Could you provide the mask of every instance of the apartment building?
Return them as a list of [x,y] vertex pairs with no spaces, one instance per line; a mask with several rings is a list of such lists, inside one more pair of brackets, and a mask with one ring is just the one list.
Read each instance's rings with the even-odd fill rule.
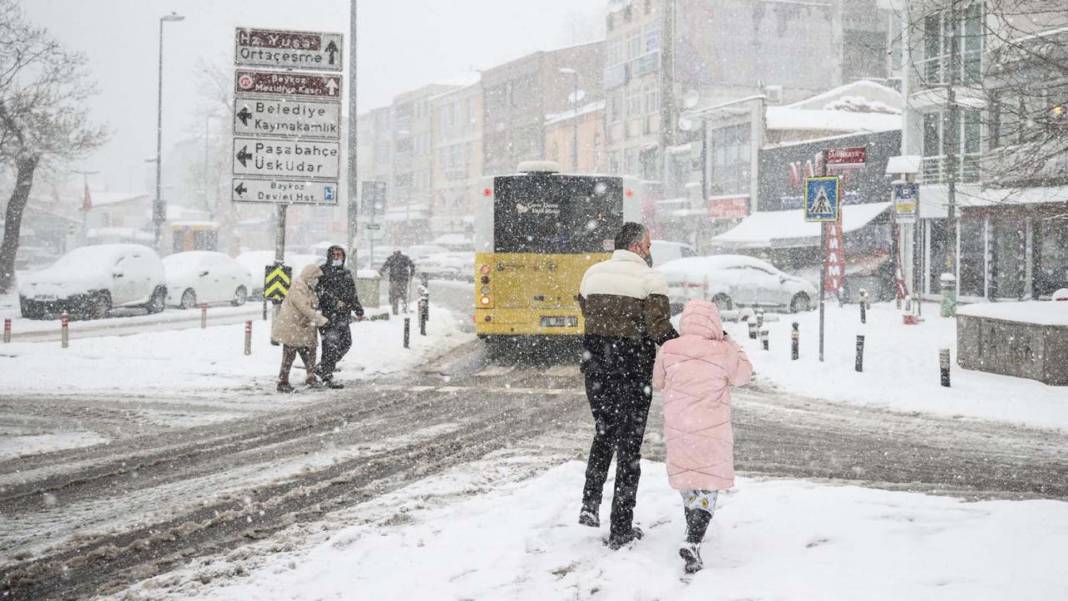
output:
[[915,237],[909,231],[901,240],[915,260],[916,272],[909,274],[926,296],[939,297],[941,273],[955,274],[955,293],[964,301],[1045,298],[1068,282],[1068,121],[1068,8],[1048,0],[1018,0],[1011,2],[916,0],[907,4],[909,93],[902,155],[920,157],[918,173],[907,174],[920,182],[920,226]]
[[474,204],[481,198],[479,190],[483,161],[482,143],[483,131],[483,99],[481,82],[470,85],[431,98],[433,165],[430,228],[433,239],[453,241],[470,240],[473,227]]
[[514,172],[519,163],[526,160],[540,160],[546,158],[545,129],[547,116],[558,114],[601,99],[601,79],[604,43],[599,41],[550,51],[539,51],[482,72],[482,87],[484,95],[483,172],[487,175],[497,175]]

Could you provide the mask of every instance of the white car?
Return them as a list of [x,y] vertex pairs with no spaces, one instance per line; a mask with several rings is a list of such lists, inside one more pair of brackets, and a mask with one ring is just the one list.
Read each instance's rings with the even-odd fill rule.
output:
[[[250,274],[246,285],[250,298],[262,298],[263,286],[266,273],[266,267],[274,264],[275,251],[247,251],[240,254],[234,259]],[[292,268],[292,272],[295,278],[305,266],[315,263],[321,263],[325,261],[325,253],[321,256],[286,253],[284,259],[286,265]]]
[[665,264],[670,261],[682,258],[697,256],[697,252],[691,245],[679,242],[660,240],[652,240],[650,250],[654,267]]
[[674,309],[679,309],[688,299],[701,298],[714,302],[723,310],[739,306],[784,308],[792,312],[807,311],[814,307],[818,294],[814,285],[804,279],[784,273],[765,261],[744,255],[720,255],[682,258],[654,268],[666,277],[669,287],[669,296]]
[[249,271],[234,259],[223,253],[210,251],[190,251],[169,255],[163,259],[168,294],[166,304],[186,309],[202,304],[228,303],[239,306],[245,303],[249,295],[249,282],[251,278]]
[[431,279],[470,279],[474,277],[474,252],[468,251],[466,252],[457,252],[435,253],[423,259],[416,264],[417,273],[425,273]]
[[150,314],[164,310],[166,293],[163,265],[155,251],[147,247],[133,244],[104,244],[77,248],[63,256],[49,268],[26,275],[19,284],[20,304],[22,315],[29,318],[42,318],[63,313],[93,318],[104,318],[113,307],[144,307]]

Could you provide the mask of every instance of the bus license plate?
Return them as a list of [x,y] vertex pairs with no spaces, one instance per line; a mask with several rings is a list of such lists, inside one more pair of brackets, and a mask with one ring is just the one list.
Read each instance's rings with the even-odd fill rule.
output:
[[562,316],[554,317],[543,317],[541,319],[541,327],[577,327],[578,323],[577,317],[566,317]]

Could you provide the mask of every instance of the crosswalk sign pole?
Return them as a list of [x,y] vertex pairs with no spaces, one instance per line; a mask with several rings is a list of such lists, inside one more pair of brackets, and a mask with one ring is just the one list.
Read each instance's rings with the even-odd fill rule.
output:
[[819,298],[819,341],[818,354],[820,363],[824,361],[825,314],[825,291],[827,271],[826,237],[827,223],[820,223],[820,232],[821,268]]

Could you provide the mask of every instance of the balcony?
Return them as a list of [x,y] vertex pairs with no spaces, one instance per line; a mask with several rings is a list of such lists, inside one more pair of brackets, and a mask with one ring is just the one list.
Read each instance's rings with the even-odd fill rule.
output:
[[[936,156],[932,157],[924,157],[922,167],[923,183],[930,184],[946,183],[950,173],[947,165],[948,161],[946,156]],[[968,154],[956,158],[959,162],[959,169],[956,180],[960,183],[974,183],[980,180],[980,154]]]

